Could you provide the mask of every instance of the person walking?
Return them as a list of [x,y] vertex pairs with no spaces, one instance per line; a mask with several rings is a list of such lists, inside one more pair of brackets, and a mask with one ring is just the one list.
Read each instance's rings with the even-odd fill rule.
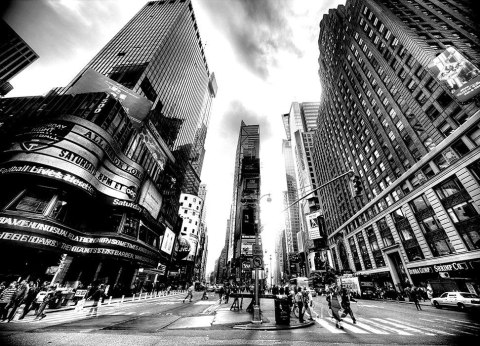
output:
[[305,312],[303,311],[304,305],[304,300],[301,287],[298,287],[297,294],[296,292],[295,298],[295,302],[297,306],[299,311],[298,310],[299,317],[298,315],[299,321],[300,323],[304,323],[303,313]]
[[34,304],[33,304],[40,289],[37,284],[36,286],[33,281],[30,281],[29,286],[30,286],[25,299],[24,300],[24,304],[25,304],[22,315],[18,318],[21,320],[27,315],[31,308]]
[[193,284],[189,286],[187,290],[187,296],[183,299],[183,303],[185,303],[185,301],[188,297],[189,298],[189,302],[192,302],[193,294],[194,287]]
[[92,315],[96,318],[98,311],[98,307],[100,299],[102,299],[106,298],[105,289],[105,285],[101,284],[93,294],[86,299],[87,300],[93,300],[93,304],[87,315],[87,316]]
[[12,301],[15,297],[15,294],[17,290],[16,286],[16,282],[12,282],[6,289],[4,289],[0,296],[0,317],[1,315],[2,322],[6,321],[8,313],[9,310],[12,305]]
[[313,321],[315,319],[313,318],[318,318],[319,315],[313,309],[313,297],[310,291],[305,288],[304,287],[303,296],[304,296],[305,312],[307,312],[310,317],[308,318]]
[[39,304],[40,302],[40,304],[37,311],[36,310],[36,315],[35,320],[40,320],[46,317],[46,315],[44,312],[47,306],[50,302],[54,298],[56,291],[54,286],[49,286],[46,292],[47,293],[40,295],[44,298],[39,298],[40,291],[36,299]]
[[330,292],[329,297],[327,300],[329,303],[329,307],[331,310],[331,316],[333,321],[335,322],[336,328],[343,329],[342,323],[341,325],[342,319],[340,315],[341,305],[341,304],[338,298],[338,294],[339,292],[337,287],[333,285]]
[[222,299],[225,291],[223,286],[220,286],[218,293],[219,295],[219,300],[220,304],[222,303]]
[[418,312],[422,310],[419,300],[419,293],[420,293],[417,287],[413,287],[413,288],[410,293],[411,300],[414,302]]
[[225,288],[225,303],[226,305],[229,301],[229,298],[231,293],[231,289],[230,285],[227,285]]
[[11,306],[11,310],[8,316],[8,322],[12,321],[18,308],[24,301],[27,296],[29,290],[29,286],[26,280],[23,280],[18,287],[13,298],[12,299],[10,306]]
[[350,305],[350,301],[355,302],[357,301],[348,295],[347,289],[344,288],[342,291],[341,301],[341,305],[344,310],[345,315],[349,315],[353,322],[353,324],[356,324],[356,320],[354,316],[353,312]]

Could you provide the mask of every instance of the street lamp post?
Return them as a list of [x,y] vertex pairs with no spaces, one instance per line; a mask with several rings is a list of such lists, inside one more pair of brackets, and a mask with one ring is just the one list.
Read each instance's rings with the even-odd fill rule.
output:
[[[253,318],[252,323],[257,324],[262,324],[261,315],[259,297],[259,270],[256,266],[255,269],[255,303],[253,309]],[[256,218],[257,228],[256,226],[255,239],[255,246],[258,247],[259,245],[259,233],[260,229],[258,226],[259,221],[258,216],[258,211],[257,213]],[[259,205],[262,198],[268,196],[267,201],[270,202],[271,200],[270,194],[265,194],[258,199],[257,206],[258,204],[257,209],[259,209]]]

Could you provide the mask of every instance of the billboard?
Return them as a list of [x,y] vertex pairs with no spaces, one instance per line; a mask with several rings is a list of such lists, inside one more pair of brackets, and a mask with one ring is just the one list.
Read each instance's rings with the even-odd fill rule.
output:
[[96,92],[108,92],[121,103],[130,119],[132,120],[134,127],[139,128],[148,114],[152,106],[152,102],[143,96],[131,90],[107,77],[91,69],[87,69],[83,74],[68,90],[65,94],[78,94]]
[[308,232],[309,232],[309,238],[313,240],[313,239],[317,239],[321,238],[318,222],[318,218],[321,214],[321,213],[317,211],[306,215]]
[[167,227],[164,234],[161,246],[161,251],[162,251],[168,254],[171,254],[173,247],[175,239],[175,234]]
[[[143,177],[143,168],[123,154],[118,144],[108,132],[91,122],[75,116],[66,115],[59,119],[28,129],[17,137],[16,141],[4,151],[12,155],[6,164],[10,165],[20,162],[29,166],[52,168],[60,172],[67,172],[81,182],[87,183],[101,193],[111,197],[135,202]],[[22,173],[38,175],[44,175],[45,170],[31,169],[25,168]],[[71,178],[66,176],[60,179],[66,180]],[[86,184],[78,184],[83,188]]]
[[445,51],[432,60],[428,67],[431,73],[439,80],[448,86],[453,95],[457,98],[459,102],[465,102],[480,93],[480,70],[468,60],[453,47],[448,47]]
[[143,185],[140,192],[140,196],[138,204],[142,206],[156,219],[160,211],[162,204],[162,197],[150,179],[147,179]]

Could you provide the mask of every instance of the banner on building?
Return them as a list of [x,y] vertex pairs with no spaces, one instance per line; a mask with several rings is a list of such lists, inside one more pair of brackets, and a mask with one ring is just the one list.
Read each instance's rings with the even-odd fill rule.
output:
[[453,47],[448,47],[444,52],[432,60],[432,62],[427,66],[437,79],[443,82],[450,90],[455,97],[461,102],[465,102],[480,93],[480,70],[468,60]]
[[167,227],[164,234],[161,246],[161,251],[162,251],[170,255],[172,251],[175,239],[175,234]]
[[318,239],[321,237],[319,229],[318,218],[321,214],[319,211],[306,215],[308,232],[309,232],[309,238],[313,240],[314,239]]

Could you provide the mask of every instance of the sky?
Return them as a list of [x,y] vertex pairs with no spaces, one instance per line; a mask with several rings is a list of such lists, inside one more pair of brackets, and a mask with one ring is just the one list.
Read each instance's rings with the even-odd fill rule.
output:
[[[292,102],[319,102],[322,94],[318,74],[318,45],[319,25],[322,15],[346,1],[332,0],[192,0],[193,6],[210,71],[215,73],[218,86],[217,96],[214,100],[205,147],[206,151],[201,182],[207,184],[206,217],[209,239],[207,273],[211,271],[224,245],[226,226],[232,200],[234,161],[241,120],[248,125],[260,124],[261,195],[271,194],[271,203],[265,197],[261,201],[262,240],[268,255],[273,254],[276,235],[284,228],[282,192],[286,190],[284,163],[281,151],[282,139],[286,138],[281,115],[288,113]],[[42,95],[54,87],[65,86],[126,23],[148,1],[144,0],[12,0],[3,17],[23,39],[36,51],[40,58],[11,81],[14,89],[7,97]]]

